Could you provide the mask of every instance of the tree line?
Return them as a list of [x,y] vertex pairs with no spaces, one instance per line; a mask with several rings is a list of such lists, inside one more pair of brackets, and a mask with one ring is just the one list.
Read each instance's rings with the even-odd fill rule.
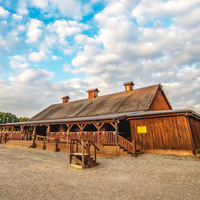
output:
[[15,115],[11,113],[1,112],[0,113],[0,124],[10,123],[19,122],[27,121],[29,118],[27,117],[19,117],[19,118]]

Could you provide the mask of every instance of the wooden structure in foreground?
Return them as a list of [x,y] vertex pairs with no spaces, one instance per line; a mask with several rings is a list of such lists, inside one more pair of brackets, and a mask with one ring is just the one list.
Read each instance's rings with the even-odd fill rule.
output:
[[[90,140],[86,139],[81,140],[81,142],[77,139],[71,139],[70,142],[70,166],[73,167],[83,168],[88,168],[94,166],[96,166],[100,163],[97,163],[96,156],[96,151],[98,150],[99,152],[99,148]],[[94,156],[92,156],[91,147],[95,148],[94,149],[93,152]],[[81,144],[81,152],[80,152],[79,148],[79,144]],[[71,163],[74,162],[75,162],[75,164]]]

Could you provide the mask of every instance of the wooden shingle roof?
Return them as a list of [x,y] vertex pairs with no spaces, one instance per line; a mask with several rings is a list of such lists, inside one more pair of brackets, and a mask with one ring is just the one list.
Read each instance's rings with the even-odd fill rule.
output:
[[132,112],[139,111],[145,111],[149,109],[157,91],[161,87],[160,83],[156,85],[150,86],[138,89],[134,89],[133,91],[116,93],[97,97],[98,98],[78,100],[66,103],[54,104],[48,107],[36,115],[32,117],[29,121],[51,120],[60,119],[70,118],[85,117],[102,115],[122,113]]

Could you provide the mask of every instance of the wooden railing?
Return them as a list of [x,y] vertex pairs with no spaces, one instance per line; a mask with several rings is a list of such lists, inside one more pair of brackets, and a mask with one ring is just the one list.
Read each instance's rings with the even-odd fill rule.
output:
[[[94,131],[86,131],[82,132],[47,132],[47,136],[48,138],[52,138],[53,140],[58,139],[59,139],[59,141],[69,142],[70,139],[77,139],[81,141],[83,139],[87,139],[91,140],[94,144],[103,145],[116,145],[116,142],[115,131],[98,131],[100,132]],[[7,134],[7,139],[18,140],[23,140],[21,132],[17,131],[0,131],[0,136],[5,137],[5,134]],[[40,138],[45,137],[38,134],[36,139],[40,137]]]
[[86,131],[82,132],[49,132],[48,131],[47,136],[50,137],[67,140],[68,141],[71,139],[77,139],[80,141],[83,139],[87,139],[91,140],[94,144],[103,145],[116,145],[116,141],[115,132],[113,131],[104,131],[98,132],[90,131]]
[[55,142],[55,151],[59,151],[58,144],[60,142],[66,142],[67,144],[67,140],[55,138],[54,137],[50,137],[38,135],[34,135],[33,133],[33,138],[32,143],[30,147],[31,148],[36,148],[36,140],[42,140],[43,142],[43,150],[47,149],[46,148],[46,143],[47,141],[50,142],[52,141]]
[[119,135],[118,135],[117,139],[118,137],[118,142],[117,142],[120,147],[121,147],[126,151],[131,154],[136,156],[136,147],[135,140],[132,142],[134,143],[132,143]]
[[0,137],[2,134],[2,138],[3,136],[4,138],[7,133],[7,139],[20,140],[22,139],[22,135],[21,132],[15,131],[0,131]]

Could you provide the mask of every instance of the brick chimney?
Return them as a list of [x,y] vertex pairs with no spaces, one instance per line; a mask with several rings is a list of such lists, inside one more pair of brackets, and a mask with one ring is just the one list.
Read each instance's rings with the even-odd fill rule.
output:
[[98,97],[98,93],[101,92],[97,89],[99,88],[94,88],[96,89],[91,89],[87,91],[88,93],[88,99],[92,99]]
[[70,97],[68,96],[64,96],[63,98],[62,96],[63,103],[65,103],[69,102]]
[[134,84],[131,80],[131,82],[127,82],[123,84],[125,86],[125,90],[126,92],[134,90],[133,89]]

